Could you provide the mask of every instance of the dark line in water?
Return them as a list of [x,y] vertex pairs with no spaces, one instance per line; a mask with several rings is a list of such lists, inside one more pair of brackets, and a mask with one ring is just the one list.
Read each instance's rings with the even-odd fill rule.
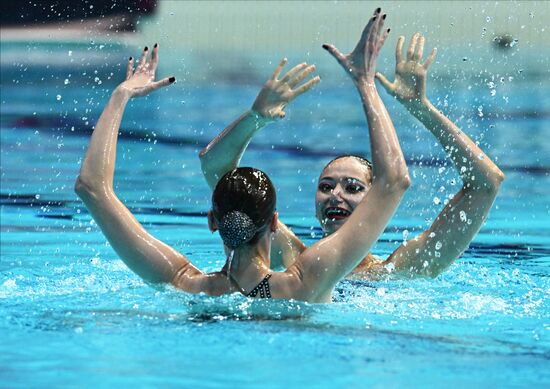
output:
[[[466,252],[468,254],[473,256],[496,255],[504,255],[519,260],[531,257],[550,256],[550,249],[544,245],[532,243],[524,243],[518,244],[506,243],[498,244],[478,243],[472,242]],[[208,212],[193,212],[178,211],[168,208],[162,208],[160,213],[156,208],[150,208],[138,207],[130,210],[136,215],[161,215],[187,217],[195,217],[205,218]],[[307,226],[292,224],[287,224],[299,238],[305,241],[313,239],[322,239],[323,233],[320,227]],[[141,223],[147,227],[187,227],[192,226],[196,228],[197,224],[181,221],[176,222],[170,221],[151,221]],[[47,219],[70,220],[75,220],[76,214],[73,209],[67,209],[67,212],[53,213],[38,213],[36,217]],[[387,227],[384,233],[394,233],[406,230],[410,231],[414,234],[420,228],[408,226],[394,226]],[[400,239],[382,237],[377,242],[390,244],[394,243]],[[85,209],[78,216],[80,217],[89,215]],[[25,230],[25,226],[18,226],[17,231]],[[32,232],[36,230],[36,226],[29,226]],[[43,230],[47,231],[49,227],[45,226]],[[24,199],[30,196],[24,195]]]
[[[82,210],[83,214],[87,214],[87,210],[82,207],[73,207],[75,201],[67,200],[49,200],[37,199],[35,194],[22,194],[0,193],[0,205],[4,206],[23,207],[32,207],[67,208],[67,212],[57,213],[40,213],[38,216],[46,218],[70,219],[74,216],[77,208]],[[164,215],[190,217],[207,217],[207,211],[178,211],[173,208],[161,207],[129,207],[133,214],[152,215]]]
[[[83,137],[89,138],[93,130],[82,126],[81,122],[75,119],[52,116],[41,117],[30,116],[16,118],[6,127],[13,128],[33,130],[37,128],[48,129],[62,133],[66,136]],[[211,139],[183,136],[170,136],[158,134],[162,131],[128,129],[120,129],[119,139],[126,140],[144,141],[153,139],[158,144],[177,147],[190,146],[202,147],[207,145]],[[314,149],[299,145],[272,145],[250,144],[248,150],[267,152],[282,152],[297,157],[315,158],[320,157],[329,159],[342,154],[334,150]],[[515,172],[546,175],[550,175],[550,166],[516,166],[500,164],[501,169],[506,172]],[[447,166],[447,161],[434,158],[407,158],[407,164],[417,166],[438,167]],[[153,131],[157,134],[152,136]]]
[[[74,201],[66,200],[57,200],[53,201],[38,199],[32,194],[9,194],[1,193],[0,198],[0,205],[5,206],[66,208],[62,211],[58,209],[54,212],[40,212],[35,216],[46,219],[75,220],[75,218],[89,217],[88,212],[84,207],[74,207]],[[489,244],[471,243],[467,252],[474,254],[485,254],[492,253],[511,254],[524,253],[542,255],[550,255],[550,249],[533,244]],[[206,211],[184,211],[166,207],[140,207],[129,207],[132,214],[139,215],[174,216],[183,217],[204,218],[208,215]],[[287,224],[301,240],[320,239],[324,234],[319,226],[306,226],[294,224]],[[193,224],[183,221],[153,221],[143,223],[149,226],[188,226]],[[416,226],[397,226],[393,225],[385,229],[385,233],[401,233],[407,229],[413,234],[422,230]],[[395,239],[383,238],[378,241],[385,243],[395,243]],[[75,212],[80,208],[80,214]]]
[[0,193],[0,205],[5,206],[18,206],[41,207],[45,206],[52,207],[65,207],[67,202],[63,200],[43,200],[36,197],[36,194],[22,194]]

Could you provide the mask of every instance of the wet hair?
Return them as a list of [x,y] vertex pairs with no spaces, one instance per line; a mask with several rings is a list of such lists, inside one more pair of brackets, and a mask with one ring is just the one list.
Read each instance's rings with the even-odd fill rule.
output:
[[218,224],[219,232],[225,245],[233,249],[245,244],[254,244],[267,229],[275,211],[276,199],[276,194],[273,184],[267,175],[260,170],[248,167],[240,167],[227,173],[220,179],[215,188],[212,197],[213,214]]
[[367,158],[356,155],[350,154],[343,154],[345,155],[341,155],[334,158],[326,164],[322,170],[323,173],[333,162],[334,162],[341,159],[348,158],[352,158],[354,159],[363,165],[367,168],[372,178],[372,163]]

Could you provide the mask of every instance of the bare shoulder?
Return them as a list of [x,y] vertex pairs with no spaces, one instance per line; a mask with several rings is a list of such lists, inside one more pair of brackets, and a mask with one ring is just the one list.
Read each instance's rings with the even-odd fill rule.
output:
[[218,296],[235,292],[238,290],[234,287],[227,277],[225,273],[220,271],[208,273],[204,273],[192,265],[191,267],[183,268],[178,271],[172,282],[175,287],[184,291],[192,293],[204,293],[210,296]]
[[303,283],[300,276],[296,270],[294,265],[293,265],[283,272],[273,272],[269,280],[271,294],[273,298],[288,299],[301,297],[301,291]]

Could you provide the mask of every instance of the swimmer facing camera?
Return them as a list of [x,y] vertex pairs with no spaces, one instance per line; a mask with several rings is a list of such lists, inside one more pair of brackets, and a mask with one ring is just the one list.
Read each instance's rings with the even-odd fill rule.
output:
[[[117,197],[113,183],[118,132],[125,107],[130,98],[144,95],[175,82],[173,77],[155,81],[159,47],[155,45],[150,58],[148,48],[144,50],[134,72],[132,59],[128,62],[127,79],[116,88],[95,127],[75,186],[75,190],[116,252],[129,268],[148,282],[172,283],[175,287],[191,293],[203,293],[214,296],[237,292],[252,297],[268,297],[322,303],[330,302],[333,287],[363,260],[390,220],[410,183],[407,169],[394,128],[374,86],[376,59],[388,32],[383,28],[385,18],[378,11],[369,21],[356,48],[349,57],[349,63],[356,72],[352,75],[357,83],[366,85],[363,98],[367,101],[366,107],[381,114],[382,120],[368,121],[373,159],[373,178],[368,190],[346,221],[338,230],[297,254],[284,272],[275,272],[270,269],[270,253],[273,236],[280,227],[276,210],[275,189],[266,174],[254,168],[227,168],[214,180],[209,181],[214,189],[208,223],[212,231],[219,230],[227,257],[225,266],[218,272],[204,273],[194,266],[184,255],[150,235]],[[296,66],[280,79],[279,76],[287,60],[283,60],[254,103],[253,110],[242,116],[232,127],[238,128],[245,122],[247,128],[284,116],[283,108],[294,98],[312,87],[319,81],[318,76],[298,86],[315,69],[304,64]],[[231,142],[231,127],[223,140]]]
[[[399,37],[396,48],[396,62],[395,79],[392,83],[380,73],[371,74],[381,44],[377,44],[368,53],[364,47],[374,43],[366,27],[358,44],[350,54],[344,56],[331,44],[322,45],[337,61],[351,78],[360,96],[369,126],[373,164],[364,158],[350,155],[339,156],[328,163],[320,174],[315,198],[316,216],[325,234],[324,240],[336,234],[348,224],[360,204],[373,208],[373,218],[365,219],[367,225],[386,215],[375,211],[380,205],[366,199],[377,176],[388,166],[393,155],[386,155],[388,160],[381,161],[378,134],[386,132],[394,134],[393,127],[387,111],[376,90],[374,78],[432,133],[445,150],[462,180],[462,188],[455,194],[426,231],[401,245],[385,260],[381,260],[368,253],[352,272],[351,277],[374,280],[391,274],[406,278],[423,277],[436,277],[449,267],[468,247],[487,217],[505,175],[478,146],[450,120],[432,104],[426,94],[427,71],[437,54],[434,48],[422,63],[425,38],[418,33],[413,35],[404,57],[403,53],[404,37]],[[200,153],[203,173],[211,188],[225,172],[238,166],[241,158],[253,136],[269,121],[279,116],[270,114],[269,104],[260,104],[262,96],[269,93],[270,84],[266,82],[249,116],[257,117],[256,121],[251,121],[244,115],[228,127]],[[286,225],[279,221],[272,243],[271,264],[275,267],[289,267],[307,247]],[[369,24],[379,20],[379,7]],[[387,35],[388,29],[381,37],[382,43]]]

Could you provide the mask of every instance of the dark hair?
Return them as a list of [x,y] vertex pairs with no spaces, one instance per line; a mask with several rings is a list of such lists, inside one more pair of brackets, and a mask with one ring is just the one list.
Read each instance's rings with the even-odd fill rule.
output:
[[215,188],[212,197],[213,214],[217,221],[220,234],[225,244],[232,249],[242,245],[256,243],[261,234],[266,230],[275,212],[276,196],[274,187],[268,176],[260,170],[248,167],[240,167],[227,173],[220,179]]
[[341,155],[334,158],[325,165],[322,171],[323,171],[329,167],[332,163],[340,159],[347,158],[352,158],[354,159],[366,167],[367,167],[372,177],[372,164],[367,158],[356,155],[350,154],[343,154],[345,155]]

